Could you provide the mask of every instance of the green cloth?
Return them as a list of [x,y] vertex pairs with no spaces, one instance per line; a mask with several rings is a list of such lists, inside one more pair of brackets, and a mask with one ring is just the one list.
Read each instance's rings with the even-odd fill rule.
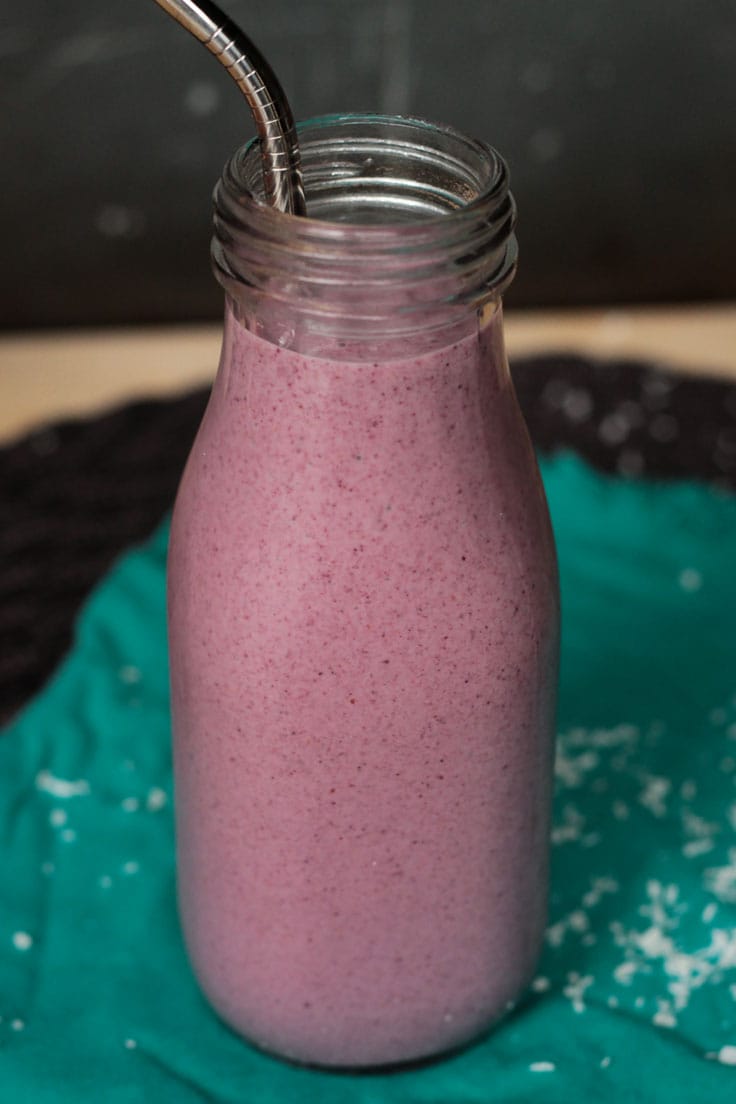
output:
[[0,741],[0,1098],[4,1102],[270,1102],[540,1102],[733,1101],[736,1097],[736,591],[734,548],[736,499],[699,485],[623,481],[595,474],[574,457],[562,456],[542,466],[559,547],[564,613],[551,920],[538,977],[513,1014],[465,1052],[420,1068],[386,1074],[349,1075],[297,1069],[256,1051],[221,1024],[199,994],[185,959],[175,908],[164,589],[166,526],[145,546],[123,557],[80,614],[73,649],[51,682]]

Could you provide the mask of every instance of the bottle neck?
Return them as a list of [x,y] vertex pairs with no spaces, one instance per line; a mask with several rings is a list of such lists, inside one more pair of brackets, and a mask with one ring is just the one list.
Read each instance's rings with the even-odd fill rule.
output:
[[445,346],[471,332],[482,315],[494,310],[516,267],[515,210],[504,161],[491,148],[455,132],[415,120],[376,116],[347,116],[316,120],[299,128],[309,218],[296,218],[264,205],[257,142],[234,154],[215,190],[214,268],[240,324],[272,343],[310,355],[353,360],[393,358]]

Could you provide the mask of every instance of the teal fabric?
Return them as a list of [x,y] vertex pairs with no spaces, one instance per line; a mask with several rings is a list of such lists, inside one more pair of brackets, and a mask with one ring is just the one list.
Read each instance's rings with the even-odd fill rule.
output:
[[73,649],[54,678],[0,741],[0,1098],[9,1104],[101,1101],[117,1104],[137,1102],[427,1102],[730,1101],[736,1099],[736,656],[735,499],[698,485],[630,482],[598,475],[568,455],[543,464],[558,543],[564,611],[551,921],[538,976],[512,1015],[466,1051],[421,1068],[386,1074],[347,1075],[298,1069],[257,1052],[221,1024],[198,993],[184,955],[175,909],[164,596],[166,528],[122,560],[96,590],[79,617]]

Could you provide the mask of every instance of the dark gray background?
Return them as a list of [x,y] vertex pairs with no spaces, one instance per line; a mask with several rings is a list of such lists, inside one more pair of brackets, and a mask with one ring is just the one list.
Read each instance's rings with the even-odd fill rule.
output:
[[[509,297],[518,305],[559,305],[727,298],[736,294],[736,0],[373,0],[222,0],[273,63],[299,118],[336,111],[371,110],[417,114],[457,126],[498,146],[509,162],[520,214],[521,267]],[[212,58],[148,0],[21,0],[0,0],[0,170],[2,174],[0,327],[201,319],[219,316],[222,296],[209,271],[210,192],[228,154],[254,133],[240,93]]]

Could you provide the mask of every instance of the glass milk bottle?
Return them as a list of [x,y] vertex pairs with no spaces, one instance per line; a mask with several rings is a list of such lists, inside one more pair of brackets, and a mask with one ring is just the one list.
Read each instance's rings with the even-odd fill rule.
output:
[[169,619],[180,911],[190,959],[203,990],[224,1020],[256,1045],[299,1062],[360,1068],[413,1060],[461,1045],[490,1026],[531,977],[545,926],[553,727],[558,655],[558,592],[555,554],[543,489],[509,375],[503,340],[501,294],[515,268],[514,211],[505,164],[493,150],[450,129],[392,117],[348,116],[317,120],[300,128],[309,219],[282,214],[260,203],[260,160],[255,145],[235,153],[215,191],[214,264],[226,296],[224,341],[217,379],[182,480],[173,517],[169,566]]

